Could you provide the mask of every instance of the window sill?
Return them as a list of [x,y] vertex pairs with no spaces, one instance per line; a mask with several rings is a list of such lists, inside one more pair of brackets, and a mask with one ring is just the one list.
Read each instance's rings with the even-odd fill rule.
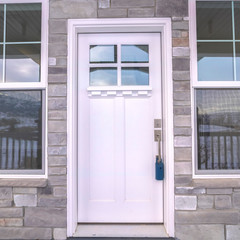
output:
[[193,179],[193,186],[201,188],[201,187],[206,188],[240,188],[240,179],[234,178],[229,179],[223,178],[221,179]]
[[0,187],[6,186],[13,187],[45,187],[47,184],[47,179],[20,179],[4,178],[0,178]]

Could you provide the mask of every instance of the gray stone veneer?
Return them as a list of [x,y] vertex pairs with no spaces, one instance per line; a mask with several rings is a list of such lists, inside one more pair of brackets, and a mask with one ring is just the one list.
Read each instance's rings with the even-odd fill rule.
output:
[[167,17],[172,19],[172,56],[173,70],[174,136],[175,186],[175,221],[176,237],[181,240],[229,240],[239,239],[240,231],[239,219],[240,205],[240,180],[192,180],[192,171],[191,101],[190,82],[190,61],[188,0],[49,0],[49,34],[48,103],[48,163],[49,175],[48,180],[16,180],[0,179],[0,239],[66,239],[66,224],[67,220],[66,205],[66,185],[67,161],[66,157],[67,151],[67,133],[66,126],[67,116],[66,112],[67,102],[67,20],[73,18],[122,18],[133,17],[137,18],[152,17]]

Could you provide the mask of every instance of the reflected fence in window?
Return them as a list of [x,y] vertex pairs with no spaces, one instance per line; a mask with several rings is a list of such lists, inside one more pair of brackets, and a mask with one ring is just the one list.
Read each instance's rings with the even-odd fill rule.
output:
[[217,169],[240,169],[240,133],[238,132],[233,133],[227,132],[200,132],[198,135],[198,170]]
[[[0,165],[1,169],[41,169],[41,160],[39,163],[38,158],[39,160],[39,155],[41,155],[41,147],[38,146],[42,144],[37,141],[37,139],[31,139],[15,138],[11,136],[4,136],[0,135]],[[40,162],[40,166],[39,165]]]

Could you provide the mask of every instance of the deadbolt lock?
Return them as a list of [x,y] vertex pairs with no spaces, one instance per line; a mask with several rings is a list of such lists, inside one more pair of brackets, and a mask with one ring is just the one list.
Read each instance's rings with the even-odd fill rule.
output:
[[161,119],[154,119],[154,128],[161,128]]

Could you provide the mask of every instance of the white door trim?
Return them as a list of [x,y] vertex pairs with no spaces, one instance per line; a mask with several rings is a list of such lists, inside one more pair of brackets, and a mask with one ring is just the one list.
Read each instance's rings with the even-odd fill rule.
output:
[[75,233],[77,225],[77,42],[78,38],[77,35],[83,33],[93,33],[140,32],[156,32],[161,33],[162,46],[162,70],[163,114],[163,147],[165,167],[164,194],[164,225],[169,236],[174,237],[174,162],[173,125],[173,102],[172,79],[172,57],[171,18],[154,18],[136,19],[132,19],[75,19],[68,20],[68,69],[67,92],[67,128],[68,134],[67,157],[68,161],[67,188],[67,234],[70,238]]

